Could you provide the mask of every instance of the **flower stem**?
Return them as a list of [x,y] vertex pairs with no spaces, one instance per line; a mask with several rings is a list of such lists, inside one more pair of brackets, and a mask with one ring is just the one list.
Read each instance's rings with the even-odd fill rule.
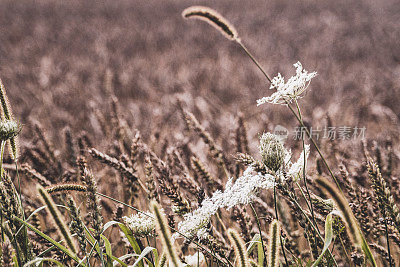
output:
[[256,219],[257,224],[258,226],[260,237],[262,247],[264,256],[264,262],[265,264],[266,257],[264,244],[261,230],[261,226],[258,215],[257,215],[256,211],[253,206],[251,202],[250,205],[250,206],[253,212]]

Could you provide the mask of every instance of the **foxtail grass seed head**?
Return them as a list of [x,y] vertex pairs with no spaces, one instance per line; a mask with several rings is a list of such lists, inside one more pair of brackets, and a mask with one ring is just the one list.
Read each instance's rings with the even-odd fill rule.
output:
[[6,94],[5,88],[0,78],[0,100],[2,108],[2,118],[6,119],[7,120],[11,120],[12,118],[12,114],[8,99],[8,98]]
[[216,11],[210,8],[202,6],[194,6],[187,8],[182,12],[182,16],[187,19],[193,18],[199,19],[205,21],[214,27],[219,31],[227,38],[230,40],[240,41],[238,34],[236,30],[232,24],[220,14]]
[[166,266],[167,261],[167,257],[165,253],[163,252],[160,257],[159,261],[157,262],[156,267],[162,267]]
[[271,96],[262,98],[257,100],[257,106],[267,103],[278,104],[282,104],[284,105],[302,97],[303,92],[306,90],[310,83],[311,79],[317,75],[317,72],[308,73],[308,71],[304,70],[301,63],[298,62],[293,65],[296,69],[296,75],[292,77],[286,82],[280,73],[272,79],[270,89],[275,89],[276,91]]
[[150,205],[151,205],[151,209],[153,212],[156,224],[156,231],[157,233],[161,238],[162,241],[164,252],[165,250],[167,255],[173,267],[178,267],[182,264],[181,263],[178,258],[175,247],[174,247],[172,239],[171,234],[166,217],[165,216],[162,212],[162,210],[159,205],[156,201],[152,201]]
[[65,223],[60,212],[56,206],[56,205],[51,197],[43,187],[39,185],[37,185],[37,189],[40,196],[42,202],[47,208],[50,213],[51,217],[60,233],[63,237],[68,246],[71,250],[72,252],[76,254],[77,249],[76,248],[70,232]]
[[279,266],[280,243],[280,237],[281,231],[279,222],[275,219],[270,225],[269,235],[268,254],[268,266],[271,267],[275,267]]
[[6,141],[18,135],[20,132],[22,128],[22,125],[15,121],[11,120],[4,120],[0,122],[0,140],[2,141]]
[[71,191],[84,192],[87,190],[86,186],[81,185],[77,184],[57,184],[59,185],[50,186],[45,188],[46,191],[50,194],[56,193],[59,192]]
[[145,214],[139,213],[129,216],[130,217],[125,216],[122,218],[124,222],[136,237],[143,237],[154,236],[155,234],[155,221],[152,214],[150,212],[146,212],[147,216]]
[[228,237],[231,243],[234,248],[236,257],[237,266],[244,267],[248,267],[250,266],[244,241],[243,240],[240,236],[234,229],[230,228],[229,230],[228,228]]
[[260,144],[259,148],[262,159],[262,161],[265,165],[267,167],[271,170],[275,172],[279,170],[284,164],[289,152],[285,148],[281,139],[277,136],[271,133],[267,132],[262,135],[260,139]]

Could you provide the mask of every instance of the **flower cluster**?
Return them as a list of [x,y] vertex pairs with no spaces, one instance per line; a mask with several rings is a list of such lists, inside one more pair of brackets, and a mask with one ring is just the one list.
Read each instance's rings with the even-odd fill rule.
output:
[[272,79],[270,89],[277,89],[271,96],[262,98],[257,100],[257,106],[267,103],[278,104],[286,104],[290,102],[295,99],[301,98],[301,94],[306,90],[312,78],[314,78],[317,74],[317,72],[308,73],[308,71],[304,70],[300,62],[293,64],[296,69],[296,75],[291,77],[286,83],[284,79],[280,73]]
[[4,120],[0,122],[0,139],[1,141],[5,141],[10,139],[18,135],[21,130],[21,124],[13,120]]
[[145,213],[149,215],[148,216],[142,213],[138,213],[129,217],[125,216],[123,218],[124,222],[136,237],[142,237],[153,236],[155,233],[155,221],[153,217],[152,213],[148,212]]
[[228,180],[224,192],[217,190],[211,198],[207,198],[202,202],[201,207],[192,212],[185,215],[184,218],[185,220],[179,223],[178,227],[178,231],[188,237],[196,236],[201,239],[208,236],[207,232],[205,228],[209,222],[211,217],[217,212],[219,208],[227,208],[228,210],[237,205],[245,205],[251,202],[256,196],[259,190],[262,189],[273,188],[274,177],[270,175],[263,175],[254,171],[252,167],[248,167],[244,172],[234,183],[232,178]]
[[261,157],[264,164],[269,169],[275,172],[279,170],[290,158],[290,151],[286,150],[281,139],[277,136],[271,133],[267,132],[262,135],[260,139],[260,144],[259,148]]
[[[256,198],[260,190],[274,188],[275,178],[284,179],[283,172],[285,168],[287,176],[292,176],[295,180],[300,176],[309,154],[309,145],[305,146],[305,149],[296,163],[291,163],[291,152],[284,147],[282,141],[276,136],[270,133],[266,133],[261,137],[260,144],[260,151],[264,162],[273,164],[275,175],[267,174],[264,175],[255,171],[253,167],[249,166],[238,179],[234,182],[232,178],[228,180],[223,192],[219,190],[215,191],[211,198],[207,198],[202,202],[200,207],[192,212],[184,215],[184,220],[178,224],[178,231],[186,237],[191,237],[196,236],[200,239],[207,238],[208,235],[206,227],[210,221],[211,217],[216,214],[219,208],[225,208],[228,210],[237,205],[247,205]],[[173,236],[174,239],[180,236],[177,232]]]

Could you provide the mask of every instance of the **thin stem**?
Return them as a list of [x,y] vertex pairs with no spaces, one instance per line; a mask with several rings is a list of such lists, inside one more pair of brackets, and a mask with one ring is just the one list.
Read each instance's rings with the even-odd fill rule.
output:
[[324,155],[323,157],[321,150],[320,152],[319,146],[318,146],[308,130],[305,126],[304,124],[297,115],[296,113],[290,105],[287,105],[295,116],[301,125],[302,129],[304,129],[306,132],[313,145],[316,149],[318,153],[323,161],[324,164],[327,168],[331,176],[332,177],[341,193],[343,194],[343,192],[338,182],[331,169],[326,161]]
[[[275,176],[274,183],[274,205],[276,221],[277,219],[279,222],[279,219],[277,207],[276,194],[277,196],[276,191],[276,179],[277,179]],[[283,255],[285,260],[286,266],[289,266],[286,255],[284,248],[284,246],[282,241],[282,237],[280,234],[280,242],[282,250]]]
[[[309,200],[310,205],[309,209],[310,207],[311,214],[315,225],[317,225],[315,217],[314,212],[313,206],[310,193],[308,188],[306,176],[306,157],[305,146],[304,135],[302,135],[303,154],[304,161],[303,162],[303,177],[304,183]],[[298,102],[296,99],[295,102],[298,111],[299,117],[299,119],[303,122],[301,111],[300,106],[299,108]],[[319,232],[318,226],[317,229]]]
[[[150,256],[150,260],[153,265],[154,267],[155,265],[153,257],[153,251],[152,251]],[[151,245],[149,239],[149,238],[147,235],[146,238],[149,248]]]
[[[3,162],[4,150],[6,142],[2,141],[1,142],[1,146],[0,163],[0,180],[2,180],[3,174],[3,166],[2,168]],[[2,210],[0,210],[0,214],[1,232],[1,238],[2,242],[4,242],[4,238],[3,223],[3,214]]]
[[[306,219],[310,224],[314,230],[315,232],[316,230],[319,239],[323,242],[324,242],[324,240],[321,235],[316,229],[316,227],[304,211],[299,204],[295,199],[291,199],[296,206],[301,212]],[[336,261],[333,256],[330,250],[328,249],[329,256],[333,259],[335,266],[338,266]]]
[[386,212],[383,210],[384,221],[385,227],[386,237],[387,245],[388,255],[390,267],[392,267],[392,260],[390,246],[388,230],[387,221]]
[[261,226],[258,215],[257,214],[255,209],[254,208],[252,203],[250,203],[250,206],[253,212],[256,219],[257,224],[258,226],[260,237],[262,247],[264,256],[264,262],[265,264],[266,257],[264,244],[261,230]]
[[240,40],[236,40],[236,41],[241,47],[250,58],[256,65],[268,80],[271,83],[272,82],[268,75],[267,74],[258,62],[254,57],[248,50],[241,42]]

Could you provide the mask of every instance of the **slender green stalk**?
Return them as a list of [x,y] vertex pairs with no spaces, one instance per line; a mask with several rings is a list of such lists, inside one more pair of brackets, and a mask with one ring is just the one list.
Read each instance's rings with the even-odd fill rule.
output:
[[161,211],[161,209],[157,202],[153,201],[152,200],[151,206],[151,210],[152,210],[155,217],[156,225],[156,231],[161,238],[163,245],[163,247],[167,254],[169,259],[175,267],[179,267],[181,263],[177,256],[175,247],[171,241],[171,233],[166,219],[164,214]]
[[253,212],[256,219],[257,225],[259,230],[261,245],[263,250],[264,258],[265,260],[266,258],[266,256],[264,244],[261,230],[261,226],[258,215],[257,215],[256,211],[253,206],[251,202],[250,205],[250,206]]
[[318,153],[323,161],[324,164],[327,168],[329,172],[331,177],[332,177],[341,193],[343,193],[343,191],[341,189],[340,185],[332,171],[330,167],[315,141],[312,137],[310,133],[307,128],[297,115],[296,113],[290,105],[288,103],[287,107],[288,106],[292,113],[293,113],[303,129],[305,130],[314,147],[315,147]]
[[389,238],[387,222],[387,219],[385,215],[386,215],[384,211],[383,213],[385,228],[386,238],[388,254],[389,261],[390,267],[392,267],[392,261],[390,245]]
[[363,234],[353,213],[350,207],[348,202],[342,193],[336,189],[334,184],[327,180],[321,177],[316,179],[316,183],[334,200],[338,208],[341,212],[341,215],[347,225],[346,229],[348,230],[349,235],[352,240],[354,244],[363,250],[366,256],[373,266],[376,266],[376,263],[369,246],[365,239]]
[[[275,176],[274,183],[274,207],[276,220],[279,220],[278,212],[277,207],[277,202],[276,195],[277,197],[276,190],[276,178]],[[282,236],[280,236],[280,243],[282,251],[285,261],[286,266],[289,266],[288,262],[284,248],[283,242],[282,240]]]
[[[307,201],[309,201],[311,214],[315,225],[317,225],[315,217],[314,212],[313,206],[310,193],[308,188],[306,176],[306,157],[305,144],[304,135],[302,135],[303,157],[304,156],[303,175],[303,177],[304,183],[309,200]],[[295,103],[298,111],[299,117],[299,119],[303,122],[300,106],[299,105],[297,100],[296,98]],[[317,229],[319,232],[318,226]]]

